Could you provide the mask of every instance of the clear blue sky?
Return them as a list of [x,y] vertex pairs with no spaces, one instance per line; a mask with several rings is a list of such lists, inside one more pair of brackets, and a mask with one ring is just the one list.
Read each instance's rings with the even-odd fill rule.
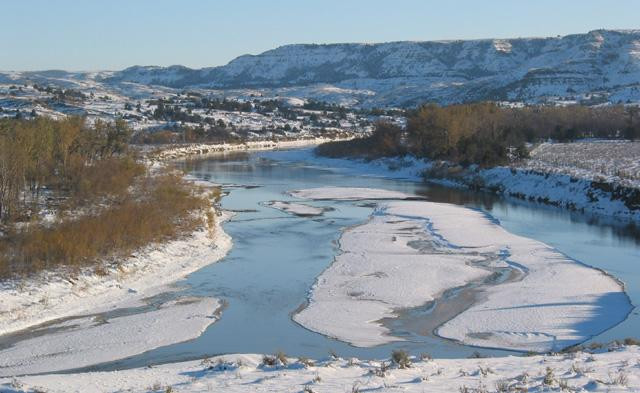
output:
[[288,43],[377,42],[386,41],[550,36],[584,32],[600,28],[640,28],[640,0],[408,0],[173,0],[3,0],[0,4],[0,70],[31,70],[54,69],[79,70],[113,70],[135,65],[162,65],[181,64],[193,67],[221,65],[239,55],[248,53],[255,54]]

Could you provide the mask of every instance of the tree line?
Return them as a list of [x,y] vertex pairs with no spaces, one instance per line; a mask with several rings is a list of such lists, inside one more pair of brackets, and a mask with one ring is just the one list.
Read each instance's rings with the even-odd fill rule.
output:
[[526,143],[548,140],[569,141],[584,138],[640,139],[640,113],[638,107],[613,106],[595,107],[577,106],[553,107],[547,106],[503,107],[493,103],[474,103],[446,106],[428,104],[408,112],[406,129],[387,123],[378,123],[372,135],[360,140],[327,144],[319,147],[317,151],[320,155],[337,156],[359,155],[374,158],[384,156],[411,154],[421,158],[450,160],[464,165],[475,164],[490,166],[506,164],[511,160],[527,157]]
[[96,120],[90,127],[82,117],[70,117],[63,120],[54,120],[42,117],[32,120],[0,119],[0,221],[5,222],[13,216],[24,214],[36,202],[42,190],[64,190],[68,192],[77,191],[84,172],[102,160],[116,156],[124,155],[127,151],[131,130],[122,119],[112,123]]
[[171,172],[150,172],[129,147],[131,130],[123,120],[89,122],[83,117],[70,117],[60,120],[41,118],[32,120],[0,119],[0,277],[18,274],[26,274],[56,267],[69,267],[98,266],[97,262],[116,256],[124,256],[142,246],[177,236],[201,223],[204,214],[191,214],[195,211],[207,209],[210,205],[202,193]]

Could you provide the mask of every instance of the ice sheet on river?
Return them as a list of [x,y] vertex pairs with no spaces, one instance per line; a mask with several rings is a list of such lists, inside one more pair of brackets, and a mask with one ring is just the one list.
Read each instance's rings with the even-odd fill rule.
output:
[[[479,280],[491,274],[490,269],[510,267],[517,279],[483,288],[473,305],[439,327],[436,334],[471,345],[527,351],[546,351],[557,350],[584,341],[624,320],[632,308],[621,283],[603,272],[576,262],[541,242],[512,234],[481,212],[459,206],[421,201],[384,202],[367,223],[345,230],[340,241],[342,252],[335,261],[318,279],[311,292],[308,307],[293,317],[297,322],[310,329],[359,346],[372,346],[398,340],[380,322],[382,318],[393,316],[395,311],[421,305],[440,297],[445,290]],[[350,199],[350,189],[331,188],[330,193],[340,199]],[[327,196],[327,191],[317,189],[297,192],[313,200],[316,195]]]
[[290,194],[296,197],[300,198],[318,200],[372,200],[417,199],[417,196],[408,194],[401,192],[380,189],[366,188],[324,187],[292,191]]

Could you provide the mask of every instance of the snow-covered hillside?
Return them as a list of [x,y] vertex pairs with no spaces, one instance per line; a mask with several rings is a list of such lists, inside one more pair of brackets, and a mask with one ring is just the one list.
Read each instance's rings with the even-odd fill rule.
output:
[[355,97],[361,106],[403,105],[426,101],[448,103],[474,100],[545,101],[640,101],[640,30],[613,31],[600,30],[587,33],[549,38],[492,39],[460,41],[400,42],[370,44],[288,45],[256,55],[240,56],[224,66],[196,70],[178,66],[165,68],[135,66],[119,72],[101,75],[106,83],[132,82],[181,88],[195,85],[217,89],[261,88],[266,90],[283,89],[293,95],[325,95],[329,89],[337,99],[347,94]]
[[485,100],[537,103],[567,103],[582,102],[586,104],[640,102],[640,30],[599,30],[562,37],[436,41],[409,41],[369,44],[352,43],[319,45],[313,44],[286,45],[257,55],[243,55],[223,66],[195,69],[178,65],[169,67],[149,66],[134,66],[121,71],[83,72],[50,71],[34,72],[0,72],[0,83],[27,83],[52,84],[67,88],[101,87],[105,89],[138,96],[152,85],[159,89],[200,89],[215,90],[227,97],[261,96],[312,99],[363,107],[411,106],[424,102],[452,103]]

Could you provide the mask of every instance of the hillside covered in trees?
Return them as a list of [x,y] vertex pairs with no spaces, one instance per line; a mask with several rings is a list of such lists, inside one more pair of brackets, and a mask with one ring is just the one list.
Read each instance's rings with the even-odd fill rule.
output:
[[318,154],[331,157],[346,157],[353,156],[371,159],[382,157],[410,154],[422,158],[452,161],[463,165],[476,164],[485,167],[500,165],[528,156],[525,143],[549,140],[570,141],[583,138],[640,139],[640,110],[636,107],[615,106],[597,107],[576,106],[554,107],[549,106],[503,107],[493,103],[475,103],[446,106],[428,104],[408,113],[406,129],[384,122],[378,123],[373,134],[365,138],[342,142],[332,142],[321,145],[315,150]]
[[94,264],[101,259],[123,255],[149,243],[176,236],[200,223],[202,215],[194,215],[189,213],[208,207],[208,202],[199,191],[183,182],[180,177],[168,172],[151,174],[128,147],[131,131],[121,119],[112,123],[98,121],[90,124],[82,117],[70,117],[63,120],[40,118],[33,120],[0,120],[0,276],[20,275],[63,266],[75,268]]

